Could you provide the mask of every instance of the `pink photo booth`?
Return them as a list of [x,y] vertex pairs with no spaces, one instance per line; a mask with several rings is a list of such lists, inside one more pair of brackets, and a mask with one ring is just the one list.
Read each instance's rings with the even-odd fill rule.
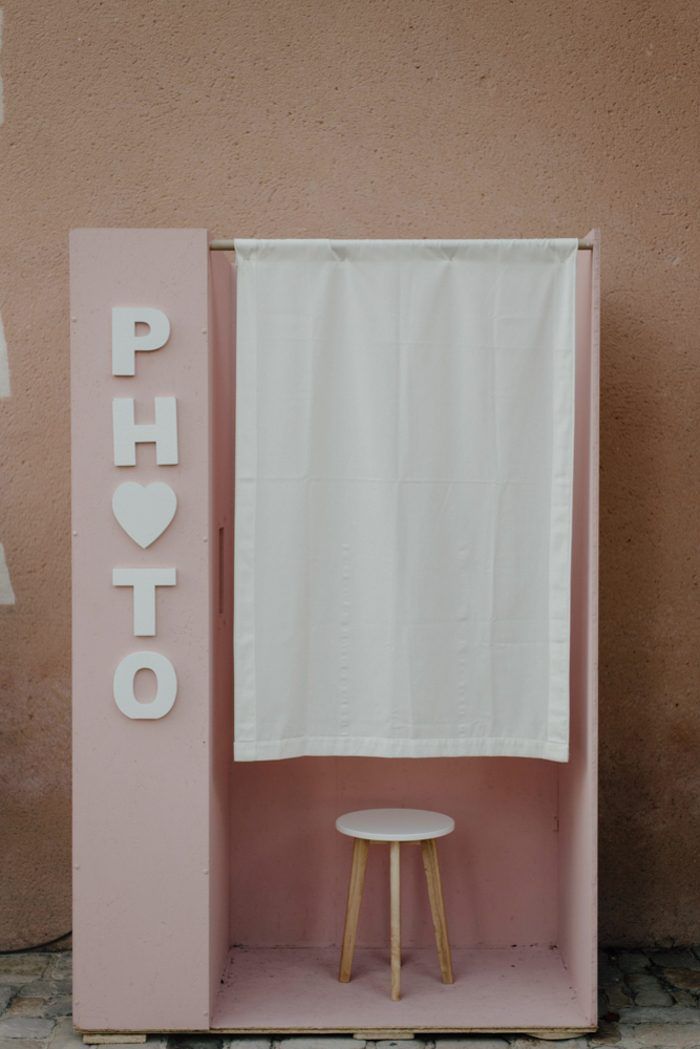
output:
[[[235,383],[235,266],[231,254],[213,250],[206,230],[84,229],[71,235],[73,623],[74,1021],[87,1040],[141,1041],[146,1032],[374,1032],[514,1031],[559,1038],[596,1027],[596,791],[599,240],[590,233],[577,260],[575,428],[571,642],[571,757],[567,763],[498,757],[434,759],[311,758],[243,763],[232,762],[233,474]],[[441,984],[418,850],[407,850],[403,875],[404,997],[396,1003],[387,994],[388,879],[385,850],[375,850],[369,866],[352,982],[337,981],[351,843],[333,830],[338,814],[379,804],[441,810],[455,816],[456,831],[443,841],[442,872],[455,975],[453,986]]]

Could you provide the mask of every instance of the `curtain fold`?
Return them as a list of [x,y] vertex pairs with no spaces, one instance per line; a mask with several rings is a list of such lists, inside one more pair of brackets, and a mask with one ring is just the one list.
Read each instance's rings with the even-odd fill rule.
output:
[[569,640],[576,239],[536,240],[418,241],[237,240],[237,354],[234,609],[235,759],[264,760],[309,755],[426,756],[509,755],[568,760]]

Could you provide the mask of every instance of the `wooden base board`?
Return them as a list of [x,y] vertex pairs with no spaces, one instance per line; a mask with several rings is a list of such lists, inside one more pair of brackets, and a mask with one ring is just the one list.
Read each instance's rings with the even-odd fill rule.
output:
[[[381,1040],[413,1040],[417,1034],[412,1030],[397,1028],[381,1028],[353,1031],[334,1028],[307,1028],[297,1028],[271,1029],[263,1033],[260,1029],[248,1030],[234,1029],[227,1031],[218,1028],[214,1031],[210,1029],[191,1032],[173,1031],[149,1031],[151,1035],[168,1034],[187,1034],[206,1035],[210,1034],[269,1035],[351,1035],[358,1040],[374,1041]],[[528,1036],[542,1040],[567,1040],[593,1033],[597,1028],[589,1027],[534,1029],[515,1030],[510,1028],[487,1029],[483,1028],[462,1028],[458,1030],[454,1028],[435,1027],[429,1032],[420,1029],[419,1034],[492,1034],[496,1035],[515,1034]],[[83,1043],[90,1045],[131,1044],[144,1044],[147,1040],[147,1033],[82,1033]]]
[[568,1029],[531,1029],[520,1033],[542,1040],[568,1040],[588,1034],[592,1033],[598,1028],[572,1028]]

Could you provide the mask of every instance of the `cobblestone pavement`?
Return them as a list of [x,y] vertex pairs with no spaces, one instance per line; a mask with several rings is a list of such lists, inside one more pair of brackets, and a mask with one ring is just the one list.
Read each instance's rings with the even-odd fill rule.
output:
[[[670,1049],[700,1049],[700,948],[638,951],[603,951],[600,958],[600,1028],[595,1035],[556,1042],[542,1042],[522,1036],[480,1036],[421,1038],[410,1041],[366,1043],[348,1037],[284,1038],[279,1039],[196,1036],[149,1037],[146,1049],[508,1049],[529,1049],[559,1046],[580,1048],[615,1045],[620,1049]],[[69,951],[0,955],[0,1049],[79,1049],[83,1039],[73,1031],[71,1019],[71,955]]]

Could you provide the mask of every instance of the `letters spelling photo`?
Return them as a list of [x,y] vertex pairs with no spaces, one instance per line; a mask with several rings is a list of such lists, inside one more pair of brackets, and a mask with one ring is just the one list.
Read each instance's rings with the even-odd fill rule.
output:
[[[113,692],[115,702],[123,714],[132,719],[159,719],[173,708],[177,693],[177,674],[171,661],[162,653],[146,650],[128,653],[119,663],[114,673]],[[177,465],[178,461],[177,406],[175,396],[154,397],[154,422],[136,424],[134,397],[114,397],[112,403],[114,464],[123,467],[136,467],[136,443],[155,443],[157,466]],[[144,485],[125,481],[113,493],[112,507],[115,518],[126,534],[142,549],[146,549],[160,537],[171,524],[177,508],[177,495],[169,484],[161,482]],[[158,350],[165,346],[170,334],[169,320],[163,311],[153,308],[114,307],[112,311],[112,376],[136,377],[136,353]],[[176,567],[114,567],[112,575],[113,586],[131,587],[133,598],[133,637],[154,637],[156,633],[156,588],[175,586],[177,581]],[[138,701],[135,692],[135,680],[138,670],[152,670],[156,680],[156,694],[151,702]],[[137,334],[137,325],[146,325],[149,329],[143,334]]]

